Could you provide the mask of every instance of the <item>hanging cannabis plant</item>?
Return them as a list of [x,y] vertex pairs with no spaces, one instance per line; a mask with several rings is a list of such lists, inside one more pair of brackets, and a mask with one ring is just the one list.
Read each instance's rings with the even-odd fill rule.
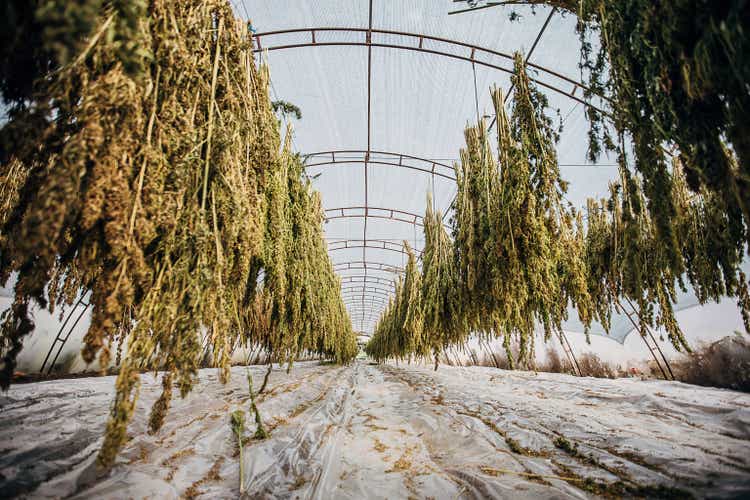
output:
[[434,357],[436,370],[440,354],[449,346],[465,343],[468,335],[468,329],[463,315],[457,271],[455,264],[453,244],[443,224],[441,213],[432,207],[432,198],[428,195],[424,220],[425,245],[422,254],[422,289],[421,293],[423,324],[423,342],[425,349],[429,349]]
[[304,165],[300,157],[290,151],[290,142],[286,141],[278,162],[273,163],[267,175],[269,180],[265,201],[266,224],[265,249],[261,264],[264,275],[261,294],[266,300],[266,319],[261,328],[256,328],[253,341],[263,346],[271,355],[271,360],[291,362],[303,351],[313,352],[328,356],[339,362],[345,362],[356,356],[356,340],[351,328],[351,324],[341,297],[340,283],[333,270],[322,231],[323,211],[319,194],[312,190],[309,180],[303,180]]
[[[516,54],[513,81],[515,90],[511,117],[505,113],[503,91],[493,91],[492,96],[497,118],[498,158],[493,153],[484,121],[465,130],[466,147],[461,150],[460,162],[455,165],[457,188],[453,220],[454,254],[451,258],[451,244],[432,208],[428,206],[425,222],[426,247],[423,256],[422,300],[425,323],[419,341],[411,343],[403,308],[417,299],[403,302],[408,296],[408,275],[382,319],[370,349],[380,357],[435,353],[444,346],[465,341],[469,331],[488,337],[502,337],[510,359],[511,338],[520,343],[519,361],[528,364],[533,357],[533,341],[536,324],[541,324],[547,337],[561,330],[570,302],[577,306],[584,324],[590,324],[593,314],[583,257],[584,241],[582,219],[562,204],[566,185],[560,178],[555,148],[557,135],[546,113],[547,99],[530,84],[521,54]],[[402,344],[387,340],[395,331]]]
[[581,221],[562,203],[567,185],[560,177],[555,147],[557,135],[547,114],[547,99],[530,84],[521,55],[516,53],[513,80],[515,90],[511,117],[505,112],[503,91],[496,90],[492,93],[497,119],[498,159],[493,157],[483,122],[466,132],[467,144],[461,155],[461,163],[456,166],[458,190],[455,206],[454,232],[460,276],[465,285],[473,327],[495,336],[502,336],[511,360],[510,341],[515,336],[520,344],[519,359],[525,363],[532,359],[534,331],[536,323],[543,325],[546,338],[560,329],[570,302],[580,307],[582,321],[587,325],[591,322],[590,302],[581,252],[583,230]]
[[[747,83],[750,73],[743,59],[749,52],[750,6],[739,0],[720,4],[682,0],[667,3],[641,0],[534,0],[513,3],[546,4],[578,15],[586,99],[602,99],[607,115],[588,105],[586,111],[591,124],[590,153],[593,160],[605,149],[617,152],[621,179],[611,185],[609,199],[588,202],[586,225],[580,214],[562,205],[565,183],[560,179],[554,147],[556,136],[545,114],[545,97],[530,86],[520,55],[515,57],[513,110],[510,117],[506,116],[501,92],[493,92],[498,126],[498,159],[493,157],[483,122],[466,130],[466,144],[456,168],[458,190],[454,206],[453,235],[463,320],[478,335],[503,336],[507,350],[512,336],[519,338],[522,361],[532,358],[534,325],[542,324],[547,337],[560,328],[571,303],[586,327],[596,319],[608,329],[612,311],[634,308],[642,335],[650,328],[663,327],[676,349],[689,349],[673,313],[678,289],[690,282],[701,304],[725,296],[736,296],[746,327],[750,327],[748,280],[741,268],[749,239],[750,149],[745,114],[750,105]],[[392,343],[373,337],[380,354],[395,353]],[[387,333],[395,315],[390,307],[381,323]],[[598,33],[601,48],[594,51],[591,36]]]
[[675,263],[662,243],[655,223],[645,205],[645,195],[640,181],[628,170],[625,158],[620,156],[620,180],[610,185],[610,198],[597,202],[589,199],[586,260],[591,293],[600,320],[607,327],[612,308],[618,310],[636,308],[640,333],[644,336],[649,328],[663,327],[676,350],[690,349],[674,315],[673,305],[676,301],[678,289],[686,290],[686,282],[691,285],[700,304],[719,300],[724,296],[736,297],[748,332],[747,319],[750,315],[746,298],[748,294],[747,280],[741,268],[745,246],[743,230],[737,219],[727,216],[725,200],[711,193],[696,194],[688,189],[679,158],[672,163],[673,186],[670,203],[675,209],[673,220],[675,232],[680,242],[679,260]]
[[376,360],[381,361],[391,357],[411,360],[413,356],[424,357],[430,356],[431,346],[428,339],[429,334],[424,331],[424,316],[422,293],[422,279],[415,254],[408,242],[404,241],[404,248],[408,258],[403,279],[399,277],[396,284],[395,293],[379,320],[372,338],[366,347],[366,352]]
[[491,332],[496,324],[494,320],[494,299],[492,275],[487,271],[497,267],[491,241],[494,236],[496,228],[492,219],[496,204],[496,197],[499,187],[498,172],[487,135],[486,127],[483,121],[475,127],[466,128],[465,133],[466,147],[460,151],[460,161],[455,164],[457,191],[454,203],[454,212],[452,220],[455,257],[458,279],[462,289],[462,309],[469,327],[475,331]]
[[[224,0],[150,1],[148,11],[141,2],[100,2],[93,25],[72,33],[60,24],[60,39],[74,41],[57,47],[73,53],[53,60],[52,72],[34,81],[31,104],[18,103],[0,134],[5,142],[0,168],[3,197],[0,234],[0,278],[4,281],[17,272],[14,304],[4,315],[0,332],[0,350],[3,355],[0,385],[7,388],[24,335],[34,328],[29,312],[33,304],[52,310],[56,305],[71,305],[79,295],[89,292],[93,318],[84,339],[83,360],[108,368],[114,339],[125,346],[116,383],[117,390],[99,460],[101,466],[110,467],[126,438],[126,429],[135,409],[140,371],[163,369],[163,393],[151,410],[150,431],[157,432],[169,407],[174,383],[185,397],[196,380],[198,367],[206,355],[220,370],[220,379],[226,382],[232,349],[240,342],[264,343],[288,357],[297,352],[299,320],[278,304],[288,299],[288,271],[302,257],[293,255],[292,219],[307,242],[320,237],[320,216],[294,212],[292,207],[313,211],[309,189],[302,184],[299,162],[281,145],[278,124],[267,95],[268,71],[255,69],[250,32]],[[315,335],[332,337],[326,349],[343,362],[353,358],[357,349],[345,311]],[[321,298],[334,304],[310,303],[311,309],[344,308],[339,294]],[[266,272],[265,294],[256,290],[262,270]],[[248,332],[248,327],[266,324],[269,330]],[[65,2],[44,2],[50,10]],[[327,269],[317,253],[319,267]],[[37,10],[37,18],[50,12]]]

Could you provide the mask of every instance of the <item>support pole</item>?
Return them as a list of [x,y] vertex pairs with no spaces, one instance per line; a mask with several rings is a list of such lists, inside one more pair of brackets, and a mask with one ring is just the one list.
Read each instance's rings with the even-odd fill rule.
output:
[[573,351],[571,346],[564,332],[560,330],[559,335],[559,339],[565,353],[568,358],[569,363],[570,363],[574,370],[574,372],[578,377],[583,376],[582,371]]
[[[60,355],[65,344],[87,310],[90,304],[83,302],[83,297],[81,297],[73,308],[69,313],[58,331],[54,340],[40,368],[40,373],[44,373],[45,366],[47,368],[47,374],[51,373],[54,366]],[[73,316],[77,308],[83,304],[84,307],[69,329],[65,335],[64,333],[67,325],[69,321]],[[47,363],[58,342],[60,343],[57,353],[48,367]]]
[[[666,380],[675,380],[675,378],[669,362],[660,347],[651,329],[647,325],[645,328],[648,335],[653,343],[653,347],[649,345],[648,341],[644,335],[641,335],[655,359],[656,357],[654,349],[658,352],[669,374],[667,378],[667,374],[660,365],[660,368]],[[625,298],[633,312],[635,315],[636,310],[629,298]],[[640,328],[636,328],[640,332]]]
[[[653,359],[661,372],[664,379],[666,380],[670,380],[670,378],[662,364],[657,356],[655,347],[650,344],[648,339],[633,318],[631,313],[618,303],[619,308],[623,311],[631,323],[634,329],[642,339],[651,353]],[[633,313],[635,313],[635,309],[630,303],[630,307],[633,309]],[[650,335],[650,330],[646,329]]]

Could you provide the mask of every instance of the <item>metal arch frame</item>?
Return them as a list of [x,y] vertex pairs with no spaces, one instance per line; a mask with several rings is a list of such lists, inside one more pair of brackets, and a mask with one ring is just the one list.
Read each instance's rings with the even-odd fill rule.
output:
[[369,327],[370,326],[377,322],[377,318],[380,316],[387,306],[379,306],[373,303],[369,303],[365,302],[353,303],[346,305],[347,312],[350,317],[357,318],[359,319],[363,328],[365,321]]
[[[348,300],[351,302],[345,303],[345,308],[351,313],[353,307],[358,307],[362,304],[368,304],[368,308],[379,313],[386,309],[391,296],[383,293],[366,292],[363,297],[362,292],[358,291],[353,291],[349,294],[342,294],[342,300]],[[385,302],[383,303],[368,302],[368,299],[376,298]]]
[[[348,261],[333,263],[334,271],[363,270],[371,269],[376,271],[389,272],[396,274],[404,274],[405,270],[403,267],[382,262],[374,261],[363,261]],[[342,269],[337,269],[337,266],[347,266]]]
[[[370,24],[368,28],[334,27],[310,27],[271,31],[255,34],[254,38],[256,45],[253,52],[284,50],[307,47],[344,46],[359,46],[368,48],[368,74],[370,64],[372,47],[396,49],[432,54],[460,60],[512,74],[513,70],[476,58],[479,54],[492,57],[498,57],[507,61],[513,61],[513,55],[480,46],[454,40],[417,33],[377,29],[372,28],[372,13],[370,8]],[[530,77],[536,84],[558,93],[606,115],[611,114],[575,95],[579,89],[588,92],[606,102],[610,102],[607,97],[595,94],[592,89],[580,82],[572,79],[542,65],[526,61],[525,65],[555,78],[560,81],[573,86],[569,93],[555,85]],[[319,32],[363,33],[366,40],[359,42],[318,42],[315,35]],[[305,42],[263,47],[263,38],[296,33],[310,33],[310,42]],[[414,39],[418,42],[416,46],[393,43],[372,42],[372,34],[397,36]],[[424,47],[424,41],[441,43],[456,48],[466,49],[469,53],[465,55]]]
[[369,329],[374,330],[378,322],[376,318],[371,317],[371,315],[363,314],[361,315],[351,315],[354,319],[359,321],[360,325]]
[[345,303],[346,311],[350,313],[356,312],[360,308],[365,308],[372,311],[376,313],[381,313],[387,306],[378,302],[374,301],[370,301],[366,300],[363,302],[355,298],[350,300],[357,300],[357,302],[350,301]]
[[[390,166],[409,169],[450,180],[455,182],[456,180],[453,167],[446,164],[428,159],[400,153],[382,151],[350,150],[331,150],[305,154],[305,168],[320,166],[331,166],[345,164],[361,164],[368,163],[374,165]],[[422,167],[405,163],[404,160],[412,161],[416,161],[428,164],[429,168]],[[309,160],[321,156],[327,156],[330,155],[331,159],[324,161],[317,161],[314,163],[308,163]],[[385,161],[377,159],[373,159],[370,155],[377,155],[393,157],[393,161]],[[357,155],[362,155],[355,158],[336,158],[336,155],[346,155],[344,154]],[[450,174],[438,171],[436,171],[436,167],[448,170]]]
[[357,270],[348,270],[351,274],[337,274],[340,279],[341,277],[341,283],[349,283],[355,280],[371,276],[375,278],[393,283],[396,283],[401,275],[396,273],[392,273],[385,271],[374,273],[371,267],[366,274],[363,269]]
[[[422,227],[424,225],[423,216],[415,213],[404,210],[380,207],[364,206],[350,206],[346,207],[338,207],[326,209],[324,211],[326,221],[349,218],[360,218],[385,219],[415,225]],[[349,213],[346,211],[361,211],[364,213]]]
[[[370,249],[390,251],[404,255],[409,255],[403,248],[403,245],[386,240],[375,240],[371,239],[365,240],[359,239],[357,240],[340,240],[336,243],[342,246],[332,247],[330,243],[328,250],[330,252],[349,249]],[[419,249],[413,248],[415,255],[421,256],[423,250]],[[370,243],[376,243],[379,245],[372,244]]]
[[[374,294],[365,297],[365,300],[375,300],[379,301],[383,305],[387,305],[392,296],[387,294],[381,293],[372,293]],[[359,294],[359,290],[350,292],[343,294],[342,298],[346,301],[356,300],[357,302],[361,302],[362,298],[361,295],[351,295],[354,294]]]
[[358,312],[367,313],[371,312],[375,314],[379,314],[384,310],[386,306],[373,307],[373,304],[368,304],[366,299],[365,302],[352,303],[347,306],[347,310],[350,314],[354,312]]
[[349,306],[347,312],[352,316],[356,316],[360,317],[367,318],[368,323],[373,320],[382,313],[382,309],[375,308],[372,304],[364,303],[363,304],[354,306]]
[[354,316],[362,320],[360,324],[366,324],[369,326],[378,322],[374,314],[375,310],[371,309],[361,308],[352,312],[357,314],[352,314],[349,316]]
[[[362,283],[364,289],[360,295],[359,289],[354,288],[358,283],[349,280],[347,288],[342,288],[341,296],[352,321],[358,321],[360,327],[364,330],[366,320],[368,328],[373,327],[376,320],[375,315],[379,315],[389,304],[395,290],[391,290],[391,293],[384,293],[385,290],[377,289],[366,290],[366,284]],[[347,261],[334,264],[334,271],[364,271],[365,275],[356,275],[368,279],[367,270],[402,275],[405,271],[401,266],[395,266],[382,262],[364,261]],[[367,304],[369,308],[369,315],[362,311],[352,309],[360,304]],[[348,276],[339,276],[343,283]]]
[[390,288],[385,288],[380,285],[372,284],[365,284],[361,285],[357,284],[352,284],[341,287],[342,295],[350,293],[371,293],[375,295],[379,295],[390,298],[392,295],[393,290]]
[[383,308],[375,307],[377,304],[370,303],[364,302],[366,303],[355,304],[351,304],[347,306],[347,312],[352,316],[356,316],[362,318],[367,318],[368,323],[373,320],[377,317],[382,314]]
[[[364,300],[366,304],[373,306],[383,307],[387,306],[388,302],[378,296],[370,296]],[[361,299],[358,297],[348,297],[343,300],[345,305],[358,305],[362,303]]]
[[363,305],[367,305],[367,307],[379,312],[383,310],[387,307],[389,302],[385,300],[382,296],[373,295],[365,298],[363,302],[360,296],[352,296],[344,298],[347,309],[351,311],[351,307],[359,307]]
[[368,292],[376,293],[391,298],[393,290],[391,287],[386,287],[382,285],[374,283],[347,283],[341,287],[342,294],[362,292],[363,287],[367,293]]
[[346,307],[347,313],[352,317],[357,317],[361,319],[367,318],[369,322],[376,322],[376,318],[380,316],[385,309],[385,306],[380,306],[376,303],[360,302],[359,304],[351,303],[347,304]]
[[344,298],[351,296],[356,296],[361,299],[368,296],[377,296],[385,299],[389,299],[393,297],[392,291],[380,288],[360,288],[351,288],[343,290],[341,296]]
[[346,303],[347,309],[351,311],[353,307],[359,307],[365,305],[369,308],[373,308],[380,311],[386,308],[389,302],[383,300],[382,297],[372,296],[364,299],[364,303],[360,297],[348,297]]
[[366,315],[373,313],[373,315],[382,312],[383,308],[378,306],[378,304],[371,303],[365,302],[354,303],[350,303],[346,306],[347,310],[350,314],[357,313],[362,313]]
[[[365,313],[371,312],[373,314],[370,316],[376,316],[380,315],[384,311],[387,306],[380,307],[373,307],[365,306],[364,308],[360,305],[352,304],[346,307],[351,316],[354,313],[362,313],[363,316],[369,316]],[[370,319],[375,320],[375,317],[370,317]]]
[[371,311],[374,315],[380,315],[387,307],[387,305],[382,305],[377,302],[368,302],[367,299],[363,302],[357,298],[352,298],[352,300],[356,300],[358,302],[349,302],[345,304],[345,307],[350,316],[357,312]]
[[[365,278],[363,281],[351,282],[346,286],[342,288],[341,296],[345,304],[356,305],[367,303],[368,307],[372,310],[382,311],[387,305],[395,291],[395,283],[386,281],[385,283],[378,281],[369,280],[367,276],[362,276]],[[363,290],[360,296],[360,286]],[[347,309],[352,310],[348,306]]]
[[[375,276],[369,276],[365,274],[361,275],[355,275],[343,277],[341,279],[342,286],[344,284],[373,283],[393,287],[395,290],[396,281],[392,279],[388,279]],[[362,278],[361,280],[358,278]]]

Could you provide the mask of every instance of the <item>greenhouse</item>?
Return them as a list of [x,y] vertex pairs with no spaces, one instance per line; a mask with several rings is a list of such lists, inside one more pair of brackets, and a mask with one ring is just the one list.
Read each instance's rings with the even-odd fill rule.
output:
[[228,498],[373,499],[566,498],[750,498],[750,145],[750,4],[744,0],[513,0],[9,0],[0,9],[0,498]]

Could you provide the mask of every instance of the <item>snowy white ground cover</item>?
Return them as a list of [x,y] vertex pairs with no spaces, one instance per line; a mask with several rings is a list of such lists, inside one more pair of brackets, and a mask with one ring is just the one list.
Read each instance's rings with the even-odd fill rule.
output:
[[[419,366],[372,365],[361,361],[345,368],[311,362],[296,364],[291,373],[274,369],[267,392],[258,401],[271,437],[263,441],[248,440],[245,450],[244,481],[253,498],[581,498],[601,496],[696,497],[747,497],[750,493],[750,395],[662,381],[581,379],[565,375],[442,366],[438,372]],[[244,368],[234,367],[230,384],[220,385],[214,370],[201,370],[199,385],[185,400],[175,399],[165,426],[156,436],[145,433],[149,408],[160,392],[160,380],[144,375],[138,413],[130,429],[131,437],[112,473],[107,478],[93,479],[93,464],[113,392],[113,377],[62,380],[14,386],[0,401],[0,496],[103,498],[236,498],[239,494],[240,470],[236,444],[229,425],[230,411],[250,408]],[[262,380],[264,367],[252,367],[256,389]]]

